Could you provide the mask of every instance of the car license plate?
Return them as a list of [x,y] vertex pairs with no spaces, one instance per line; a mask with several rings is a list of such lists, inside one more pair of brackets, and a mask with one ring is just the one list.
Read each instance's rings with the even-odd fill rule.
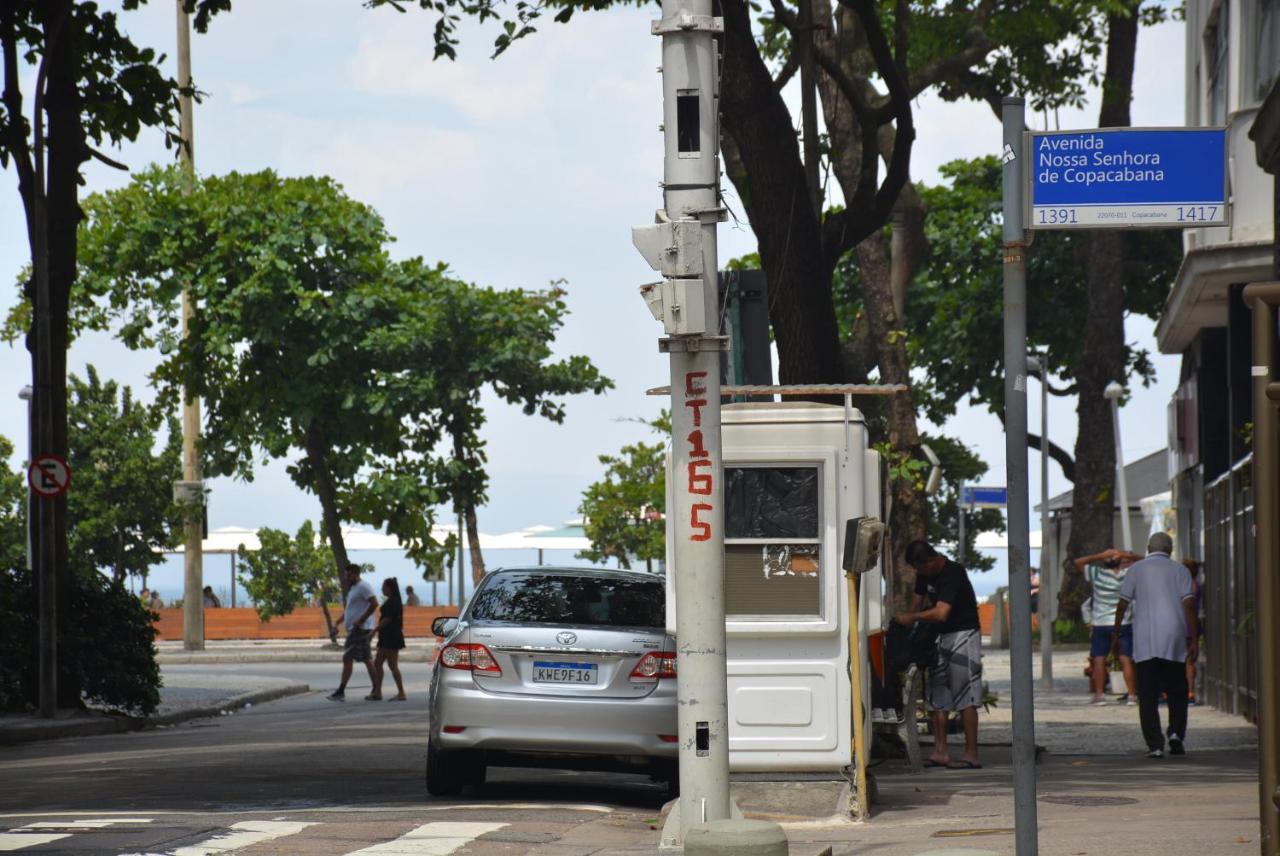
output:
[[598,665],[593,663],[560,662],[546,661],[534,661],[533,679],[535,682],[548,683],[587,684],[594,685],[598,683]]

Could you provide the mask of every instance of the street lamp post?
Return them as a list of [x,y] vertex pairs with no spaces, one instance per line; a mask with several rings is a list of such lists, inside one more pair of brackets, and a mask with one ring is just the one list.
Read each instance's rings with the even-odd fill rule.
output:
[[1110,401],[1114,428],[1117,488],[1121,513],[1123,548],[1126,552],[1133,552],[1133,543],[1131,532],[1127,486],[1121,441],[1121,433],[1118,410],[1119,400],[1124,394],[1124,388],[1117,382],[1113,381],[1104,389],[1104,397]]

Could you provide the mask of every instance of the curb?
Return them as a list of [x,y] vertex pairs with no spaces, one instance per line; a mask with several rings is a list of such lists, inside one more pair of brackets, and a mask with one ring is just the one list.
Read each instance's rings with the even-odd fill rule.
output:
[[10,746],[24,743],[73,737],[96,736],[142,730],[159,726],[169,726],[195,719],[219,716],[223,711],[242,708],[246,704],[258,704],[309,692],[309,684],[294,683],[262,690],[247,692],[230,698],[216,704],[148,717],[114,716],[98,719],[57,721],[27,728],[0,729],[0,746]]
[[[161,665],[236,664],[293,662],[298,663],[342,663],[342,650],[333,651],[297,652],[257,652],[238,654],[233,653],[219,654],[158,654],[155,661]],[[413,655],[400,657],[399,663],[429,663],[433,661],[429,653],[424,652]]]

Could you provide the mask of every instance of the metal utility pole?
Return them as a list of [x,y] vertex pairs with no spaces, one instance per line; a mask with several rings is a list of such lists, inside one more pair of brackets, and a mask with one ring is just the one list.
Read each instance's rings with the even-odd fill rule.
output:
[[[200,402],[184,388],[183,402],[183,479],[175,485],[175,497],[183,504],[184,512],[184,650],[204,650],[203,573],[203,556],[202,551],[204,499],[201,464],[198,448],[201,423]],[[190,45],[190,21],[183,0],[176,0],[177,20],[177,48],[181,143],[179,151],[182,166],[187,175],[187,193],[195,181],[193,153],[193,110]],[[188,287],[184,286],[182,294],[182,336],[187,337],[195,309],[195,303]]]
[[1024,179],[1021,159],[1025,126],[1025,100],[1020,97],[1004,97],[1002,104],[1003,146],[1003,281],[1006,459],[1008,499],[1009,589],[1011,612],[1011,676],[1016,856],[1035,856],[1038,852],[1034,726],[1034,702],[1031,660],[1028,481],[1026,367],[1026,239],[1023,220]]
[[1133,546],[1127,490],[1127,481],[1121,441],[1121,433],[1118,409],[1120,399],[1124,393],[1123,387],[1117,382],[1113,381],[1104,389],[1104,396],[1110,401],[1113,423],[1116,460],[1116,479],[1119,503],[1121,508],[1121,518],[1123,549],[1128,552],[1132,552]]
[[[1277,650],[1280,645],[1280,585],[1275,577],[1280,564],[1280,460],[1276,401],[1280,396],[1280,384],[1275,383],[1276,306],[1280,303],[1280,281],[1248,285],[1243,298],[1253,311],[1253,409],[1254,431],[1253,456],[1255,520],[1255,569],[1259,708],[1258,729],[1261,853],[1270,856],[1280,853],[1280,722],[1275,714],[1280,704],[1280,677],[1277,673]],[[1280,254],[1278,250],[1275,275],[1280,276]]]
[[819,156],[814,42],[813,0],[798,0],[798,28],[796,48],[799,59],[801,92],[803,149],[805,175],[815,213],[820,220],[822,214],[823,198],[819,174]]
[[656,225],[633,228],[633,242],[663,280],[640,288],[652,314],[663,323],[667,337],[660,340],[660,350],[670,355],[673,485],[675,592],[678,650],[679,842],[693,825],[730,818],[724,590],[720,353],[728,343],[717,330],[717,223],[725,217],[719,196],[718,62],[715,34],[723,32],[723,20],[713,16],[713,0],[662,0],[660,20],[653,22],[651,32],[662,37],[664,161],[664,208],[656,213]]
[[1046,353],[1029,356],[1027,361],[1028,374],[1035,373],[1039,376],[1041,392],[1040,467],[1041,508],[1040,517],[1040,583],[1038,611],[1041,647],[1041,687],[1046,690],[1053,690],[1052,618],[1054,599],[1056,595],[1053,579],[1055,571],[1048,557],[1048,523],[1049,519],[1048,492],[1048,361]]
[[966,526],[964,496],[965,487],[964,482],[957,482],[957,515],[958,541],[956,549],[956,562],[965,565],[966,541]]

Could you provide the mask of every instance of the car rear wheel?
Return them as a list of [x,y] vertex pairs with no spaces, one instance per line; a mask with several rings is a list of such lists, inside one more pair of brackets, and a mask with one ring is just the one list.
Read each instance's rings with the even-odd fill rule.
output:
[[461,761],[462,774],[466,784],[474,788],[480,788],[485,784],[487,772],[487,765],[483,752],[474,750],[466,753]]
[[663,786],[664,790],[664,798],[668,801],[678,798],[679,794],[679,770],[678,763],[667,760],[653,761],[651,778]]
[[442,751],[429,737],[427,751],[426,786],[429,794],[436,797],[455,796],[461,793],[463,786],[468,783],[464,770],[456,753]]

